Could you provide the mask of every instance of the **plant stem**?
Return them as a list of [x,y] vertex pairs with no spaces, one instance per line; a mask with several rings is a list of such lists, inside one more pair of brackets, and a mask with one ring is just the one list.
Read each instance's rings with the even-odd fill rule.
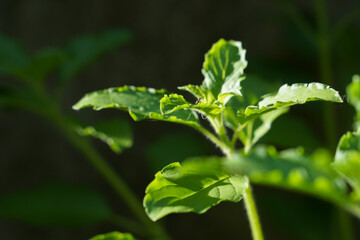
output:
[[252,137],[253,125],[254,121],[250,121],[248,125],[247,126],[247,139],[245,145],[245,150],[244,148],[245,154],[249,153],[250,150],[252,146]]
[[85,138],[80,136],[75,133],[72,123],[70,122],[60,114],[60,112],[53,109],[51,116],[51,118],[76,149],[80,151],[92,164],[99,172],[110,185],[111,185],[118,195],[127,205],[133,213],[146,227],[149,233],[154,236],[162,237],[162,239],[170,239],[162,227],[158,224],[153,223],[146,215],[141,203],[138,200],[135,195],[126,184],[122,178],[112,169],[102,157],[93,147],[89,141]]
[[244,200],[245,206],[250,224],[253,240],[262,240],[264,239],[262,231],[261,225],[256,207],[256,205],[253,197],[252,190],[250,183],[247,177],[246,177],[248,181],[248,186],[245,191],[244,194]]

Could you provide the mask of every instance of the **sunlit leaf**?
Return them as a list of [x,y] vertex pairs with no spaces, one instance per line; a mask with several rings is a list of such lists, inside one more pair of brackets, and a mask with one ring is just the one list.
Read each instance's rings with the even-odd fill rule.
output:
[[232,172],[249,176],[251,182],[261,184],[284,188],[293,190],[313,195],[326,200],[337,203],[342,199],[346,199],[346,186],[337,173],[331,168],[332,156],[326,150],[320,150],[309,156],[305,155],[300,149],[289,149],[278,153],[274,148],[266,148],[261,146],[255,148],[247,155],[240,153],[234,156],[234,158],[227,162],[229,171]]
[[135,238],[129,233],[111,232],[110,233],[98,235],[94,237],[93,237],[89,240],[135,240]]
[[202,88],[201,86],[193,85],[189,84],[189,85],[178,87],[178,89],[190,92],[192,94],[197,98],[200,100],[203,98],[205,99],[203,100],[210,98],[208,97],[207,96],[207,91]]
[[248,184],[245,178],[240,176],[232,176],[222,173],[219,159],[215,158],[201,158],[196,160],[190,160],[182,163],[182,166],[178,163],[173,163],[169,165],[155,175],[155,179],[149,184],[146,190],[146,195],[144,199],[144,205],[147,213],[151,219],[155,221],[169,214],[174,213],[194,212],[200,214],[205,212],[222,201],[228,201],[237,202],[241,200],[245,189],[247,188]]
[[110,30],[102,34],[95,36],[84,36],[76,38],[71,42],[67,48],[68,56],[61,69],[59,73],[62,81],[66,81],[72,78],[77,74],[87,65],[93,62],[104,54],[110,51],[115,49],[117,47],[130,42],[133,38],[131,33],[129,31],[122,29],[113,29],[115,30]]
[[343,136],[340,140],[337,150],[335,158],[334,166],[345,178],[354,189],[358,199],[360,200],[360,133],[353,133],[349,132]]
[[[202,88],[208,90],[212,93],[214,101],[216,100],[220,94],[229,93],[233,93],[237,95],[241,95],[240,88],[240,83],[244,78],[243,74],[245,69],[247,65],[247,61],[245,59],[245,51],[242,47],[241,42],[233,41],[228,41],[221,39],[217,42],[216,42],[205,56],[205,60],[203,64],[202,72],[205,78],[202,85]],[[211,102],[211,100],[206,98],[207,102]]]
[[165,96],[161,99],[160,104],[161,112],[167,114],[173,113],[175,111],[182,109],[188,110],[189,109],[195,110],[203,114],[210,115],[216,115],[220,113],[221,113],[224,108],[220,105],[213,103],[204,103],[200,101],[200,102],[196,104],[192,104],[186,101],[182,95],[175,94],[171,94],[169,95],[165,94]]
[[49,184],[44,186],[25,190],[21,190],[1,196],[0,201],[0,217],[10,219],[24,221],[31,224],[43,226],[72,226],[87,225],[105,220],[112,214],[106,202],[99,193],[90,188],[79,187],[66,184]]
[[326,85],[319,83],[310,83],[308,84],[300,83],[289,85],[283,85],[276,94],[271,94],[266,96],[255,106],[248,106],[244,112],[238,112],[239,115],[246,119],[252,118],[258,116],[263,113],[280,108],[294,105],[299,104],[303,104],[307,102],[314,101],[318,101],[318,100],[335,102],[339,103],[343,102],[338,92]]
[[272,83],[261,78],[255,75],[247,75],[245,80],[241,82],[241,87],[242,97],[233,97],[226,103],[225,108],[223,112],[225,117],[224,119],[227,126],[234,130],[238,129],[241,125],[243,123],[243,119],[241,117],[237,116],[237,112],[241,112],[245,110],[247,106],[256,104],[262,96],[270,92],[276,91],[279,87],[279,83]]
[[173,122],[179,123],[192,126],[199,126],[197,116],[193,111],[181,109],[170,114],[166,114],[162,115],[160,109],[160,101],[166,92],[165,90],[157,90],[150,88],[127,86],[107,89],[106,90],[98,91],[87,94],[77,103],[72,108],[76,110],[87,107],[91,107],[96,110],[99,110],[107,108],[114,108],[126,111],[128,111],[130,115],[136,122],[144,119],[152,119]]
[[91,136],[99,139],[105,143],[116,153],[121,153],[125,148],[129,148],[133,145],[132,134],[132,130],[130,124],[126,121],[122,119],[116,118],[118,119],[111,119],[98,123],[95,126],[79,127],[76,128],[78,134],[86,136]]

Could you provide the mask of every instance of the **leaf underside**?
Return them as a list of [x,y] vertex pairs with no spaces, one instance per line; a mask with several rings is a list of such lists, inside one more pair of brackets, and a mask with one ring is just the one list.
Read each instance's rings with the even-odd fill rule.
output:
[[258,116],[263,113],[280,108],[285,107],[291,106],[297,104],[303,104],[307,102],[320,100],[325,101],[337,102],[339,103],[343,102],[338,92],[326,85],[319,83],[298,83],[290,85],[290,86],[286,84],[282,86],[276,94],[271,94],[266,96],[255,106],[248,106],[244,112],[240,111],[239,110],[238,115],[246,119],[250,119]]
[[346,198],[346,186],[331,166],[332,157],[326,150],[319,150],[310,156],[304,155],[300,150],[294,149],[286,150],[278,153],[274,148],[270,147],[259,146],[254,148],[248,155],[238,154],[230,161],[226,163],[230,172],[249,176],[251,182],[261,184],[269,185],[298,191],[316,196],[331,201],[335,201],[339,198],[342,199]]
[[144,199],[144,205],[147,213],[152,220],[155,221],[171,213],[178,213],[193,212],[201,214],[222,201],[228,201],[237,202],[242,199],[243,193],[248,184],[245,178],[240,176],[231,176],[220,171],[220,166],[217,158],[210,159],[201,159],[185,161],[181,166],[179,163],[173,163],[169,165],[155,175],[155,179],[150,183],[146,190],[146,195]]

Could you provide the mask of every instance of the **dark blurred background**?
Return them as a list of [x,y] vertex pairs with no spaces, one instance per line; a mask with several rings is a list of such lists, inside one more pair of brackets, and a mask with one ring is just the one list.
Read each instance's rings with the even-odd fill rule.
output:
[[[187,84],[200,84],[202,80],[201,69],[204,55],[219,38],[240,40],[247,51],[248,67],[245,74],[262,78],[271,83],[321,82],[316,47],[306,37],[294,18],[294,10],[288,7],[288,1],[262,0],[244,1],[226,0],[220,1],[206,0],[184,1],[166,0],[138,1],[92,0],[62,1],[30,0],[0,0],[0,32],[14,39],[32,54],[47,46],[64,47],[72,37],[88,34],[98,34],[109,29],[122,28],[129,30],[133,35],[133,40],[128,44],[115,49],[84,69],[70,84],[63,99],[63,111],[77,116],[90,122],[115,116],[131,119],[126,113],[113,110],[97,112],[90,110],[75,112],[70,107],[87,92],[116,86],[129,85],[163,88],[175,92],[179,92],[176,87]],[[101,193],[114,211],[125,216],[132,216],[125,205],[121,202],[93,167],[67,141],[53,126],[42,118],[21,110],[0,108],[0,196],[10,192],[59,181],[77,185],[91,186]],[[191,148],[185,139],[193,139],[191,145],[198,144],[192,155],[218,155],[222,154],[199,134],[188,128],[168,123],[152,121],[131,122],[134,133],[134,146],[119,155],[112,153],[106,145],[94,140],[95,146],[135,192],[139,199],[143,198],[146,186],[153,178],[154,173],[168,162],[178,161],[183,148]],[[333,207],[324,202],[302,195],[264,187],[255,186],[255,194],[267,239],[330,239],[337,223],[330,219]],[[251,239],[243,204],[223,203],[203,215],[189,214],[170,215],[161,221],[175,239]],[[360,73],[360,17],[357,17],[359,2],[355,0],[337,1],[326,1],[330,27],[351,13],[351,20],[340,32],[335,44],[331,48],[331,68],[334,81],[332,86],[343,94],[353,74]],[[315,103],[294,108],[283,122],[274,125],[273,137],[267,140],[280,148],[303,145],[309,151],[326,146],[322,103]],[[8,219],[0,219],[0,239],[10,240],[31,239],[87,239],[97,234],[120,229],[111,223],[104,222],[78,227],[39,226]],[[349,105],[335,105],[336,137],[351,129],[353,112]],[[303,15],[311,27],[317,28],[312,1],[294,1],[295,12]],[[285,134],[277,130],[290,122],[295,126]],[[56,80],[49,79],[49,89],[56,88]],[[156,166],[153,159],[162,154],[162,162]],[[0,81],[8,84],[15,80],[3,76]],[[302,129],[303,135],[293,129]]]

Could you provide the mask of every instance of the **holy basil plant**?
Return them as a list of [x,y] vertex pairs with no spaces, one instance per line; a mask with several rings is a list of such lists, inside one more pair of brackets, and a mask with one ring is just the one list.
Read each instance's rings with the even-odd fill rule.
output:
[[[221,40],[217,41],[205,56],[202,71],[204,79],[201,85],[187,85],[178,88],[192,94],[196,98],[190,100],[177,93],[172,93],[162,89],[128,86],[107,89],[87,94],[72,107],[76,110],[91,106],[95,110],[111,108],[127,111],[135,121],[150,119],[172,122],[189,126],[199,131],[223,151],[225,157],[199,157],[186,160],[181,163],[175,162],[165,167],[155,175],[155,179],[147,187],[144,202],[145,209],[149,217],[155,221],[171,213],[193,212],[202,213],[223,201],[239,202],[243,197],[245,203],[254,239],[263,239],[260,223],[251,191],[250,182],[292,189],[322,198],[340,206],[360,216],[359,203],[348,197],[345,184],[341,176],[331,165],[331,155],[323,151],[308,155],[301,149],[295,149],[278,152],[272,147],[254,146],[270,129],[273,121],[288,111],[290,106],[315,101],[343,102],[338,92],[326,85],[319,83],[299,83],[281,86],[277,92],[258,96],[261,91],[250,87],[246,88],[244,71],[247,65],[241,42]],[[353,179],[352,174],[348,176],[356,185],[359,179]],[[251,84],[257,88],[265,87],[260,84]],[[242,143],[243,149],[237,149],[238,142]],[[204,123],[202,119],[206,119],[211,127]]]

